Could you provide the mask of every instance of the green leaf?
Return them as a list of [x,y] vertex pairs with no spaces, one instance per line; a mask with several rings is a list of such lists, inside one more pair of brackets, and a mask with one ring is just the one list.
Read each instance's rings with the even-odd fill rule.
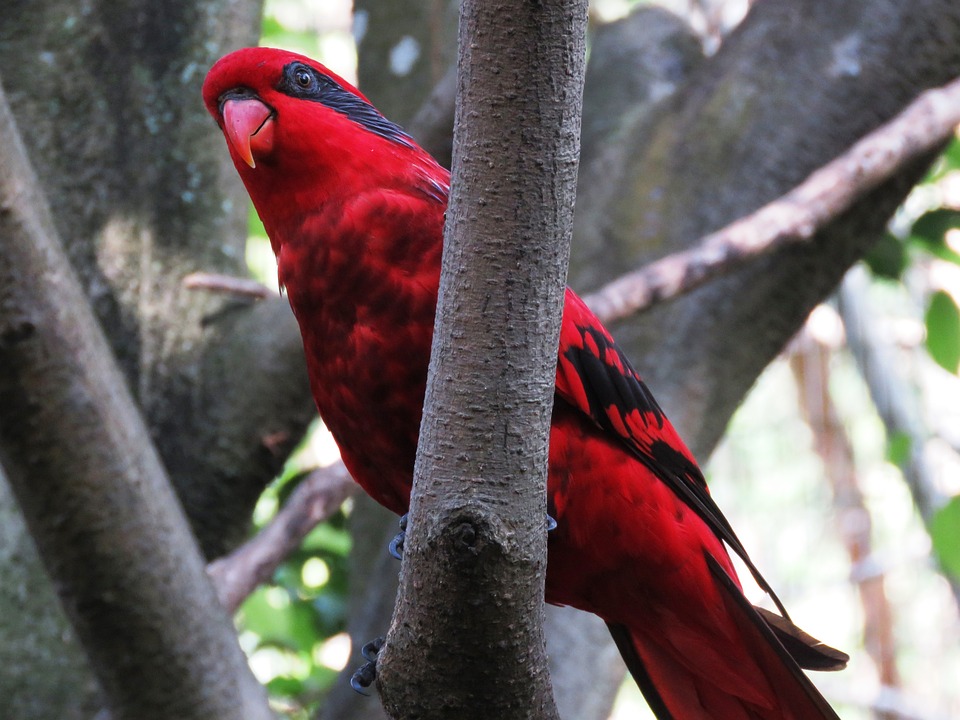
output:
[[954,496],[950,501],[936,512],[931,521],[930,532],[934,550],[944,570],[956,579],[960,580],[960,496]]
[[865,262],[873,274],[878,277],[896,280],[900,278],[908,263],[908,259],[905,246],[900,240],[890,233],[885,233],[871,248],[864,257]]
[[281,506],[285,504],[295,489],[306,479],[311,475],[312,468],[302,469],[297,467],[292,463],[288,463],[279,479],[277,483],[277,489],[278,499]]
[[960,211],[940,208],[928,212],[918,218],[911,229],[908,240],[912,244],[941,259],[955,263],[960,264],[960,255],[951,249],[946,243],[945,238],[947,231],[956,228],[960,228]]
[[901,432],[895,432],[889,436],[887,444],[887,459],[891,464],[902,467],[906,464],[909,459],[912,448],[912,440],[908,434]]
[[286,676],[278,676],[271,680],[267,684],[267,688],[272,695],[279,695],[289,697],[295,697],[302,693],[304,689],[304,684],[302,680]]
[[935,181],[942,178],[949,173],[960,169],[960,140],[954,138],[947,146],[943,153],[933,164],[922,182],[926,183]]
[[303,543],[303,548],[312,552],[324,551],[344,557],[348,554],[352,543],[350,533],[343,529],[337,529],[327,522],[317,526],[308,534]]
[[263,238],[267,238],[267,234],[260,218],[252,202],[248,202],[248,217],[247,221],[248,229],[248,235]]
[[953,299],[949,294],[943,291],[938,291],[932,295],[925,317],[926,332],[926,346],[932,358],[942,367],[952,373],[956,373],[960,364],[960,311]]
[[[318,636],[317,621],[316,614],[308,603],[299,600],[285,589],[275,586],[258,588],[242,605],[242,625],[259,636],[260,644],[270,644],[289,649],[301,650],[311,648]],[[278,595],[285,601],[281,603],[274,602]]]
[[942,160],[945,166],[946,171],[956,170],[960,169],[960,141],[955,137],[947,146],[942,156]]

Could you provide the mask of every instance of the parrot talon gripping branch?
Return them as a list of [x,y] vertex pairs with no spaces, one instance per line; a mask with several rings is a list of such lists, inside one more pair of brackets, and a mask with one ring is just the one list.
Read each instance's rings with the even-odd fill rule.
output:
[[[605,620],[629,669],[657,717],[690,720],[812,720],[838,717],[801,669],[837,670],[848,658],[795,627],[710,494],[697,463],[613,338],[574,292],[566,290],[550,438],[547,506],[557,526],[549,532],[546,601],[591,612]],[[382,116],[359,91],[320,64],[293,52],[251,47],[225,56],[211,69],[204,83],[204,103],[224,133],[231,157],[270,238],[282,283],[301,329],[314,399],[350,473],[370,496],[401,516],[408,509],[437,299],[449,175],[399,127]],[[769,594],[780,613],[755,609],[744,596],[728,550],[740,557],[759,586]],[[369,687],[377,671],[372,659],[353,678],[354,689]]]
[[364,691],[371,686],[376,678],[376,663],[379,652],[385,644],[385,637],[379,637],[363,645],[361,649],[361,655],[367,662],[351,675],[350,684],[354,691],[365,696],[369,695]]
[[388,551],[391,556],[398,560],[402,560],[402,556],[408,520],[408,514],[404,513],[399,520],[399,532],[390,542],[388,546]]

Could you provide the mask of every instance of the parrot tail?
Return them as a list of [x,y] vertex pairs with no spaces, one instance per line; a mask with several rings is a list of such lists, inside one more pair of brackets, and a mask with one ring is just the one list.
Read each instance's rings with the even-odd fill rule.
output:
[[739,687],[731,688],[729,678],[737,673],[737,668],[718,668],[726,678],[722,688],[714,675],[697,663],[698,658],[685,658],[667,643],[659,642],[647,633],[632,632],[627,625],[608,623],[608,627],[630,672],[658,720],[841,720],[801,669],[831,671],[843,669],[849,659],[846,654],[820,642],[794,625],[789,619],[765,609],[752,606],[718,562],[707,554],[708,564],[720,588],[725,610],[747,654],[764,677],[752,677],[747,670],[740,677]]

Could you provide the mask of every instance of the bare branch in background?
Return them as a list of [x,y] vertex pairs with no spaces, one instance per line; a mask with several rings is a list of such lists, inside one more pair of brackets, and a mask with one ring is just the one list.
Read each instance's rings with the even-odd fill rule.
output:
[[263,299],[276,295],[274,291],[255,280],[214,273],[196,272],[184,277],[182,282],[185,288],[193,290],[205,290],[258,299]]
[[809,241],[819,229],[851,207],[856,201],[891,177],[911,161],[937,148],[951,137],[960,121],[960,79],[940,88],[926,91],[892,120],[865,136],[845,153],[813,173],[793,190],[755,212],[706,237],[695,247],[665,257],[615,280],[583,299],[605,323],[617,320],[690,291],[752,259],[763,256],[782,246]]
[[410,123],[408,128],[411,134],[423,148],[445,167],[450,167],[457,84],[457,69],[454,62],[435,86]]
[[[797,385],[801,413],[812,432],[814,447],[821,460],[831,487],[837,527],[851,562],[851,580],[858,588],[864,620],[864,645],[874,664],[880,685],[886,688],[897,688],[901,684],[896,662],[896,647],[893,629],[893,612],[885,590],[884,577],[872,549],[872,517],[861,490],[851,441],[841,421],[829,391],[831,348],[806,329],[801,334],[790,356],[790,364]],[[876,710],[876,720],[897,720],[900,714]]]
[[252,539],[228,555],[208,564],[207,571],[213,582],[221,602],[230,613],[234,613],[248,596],[260,585],[269,581],[280,564],[297,549],[310,531],[337,511],[346,499],[360,490],[340,461],[331,466],[314,470],[301,482],[275,517]]

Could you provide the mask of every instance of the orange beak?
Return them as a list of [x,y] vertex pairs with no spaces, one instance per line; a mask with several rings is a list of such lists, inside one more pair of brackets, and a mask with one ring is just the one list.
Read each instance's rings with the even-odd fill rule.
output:
[[254,153],[261,156],[272,150],[274,131],[273,110],[257,98],[245,98],[243,99],[227,99],[223,104],[222,110],[224,123],[224,132],[228,142],[240,158],[251,168],[256,168]]

